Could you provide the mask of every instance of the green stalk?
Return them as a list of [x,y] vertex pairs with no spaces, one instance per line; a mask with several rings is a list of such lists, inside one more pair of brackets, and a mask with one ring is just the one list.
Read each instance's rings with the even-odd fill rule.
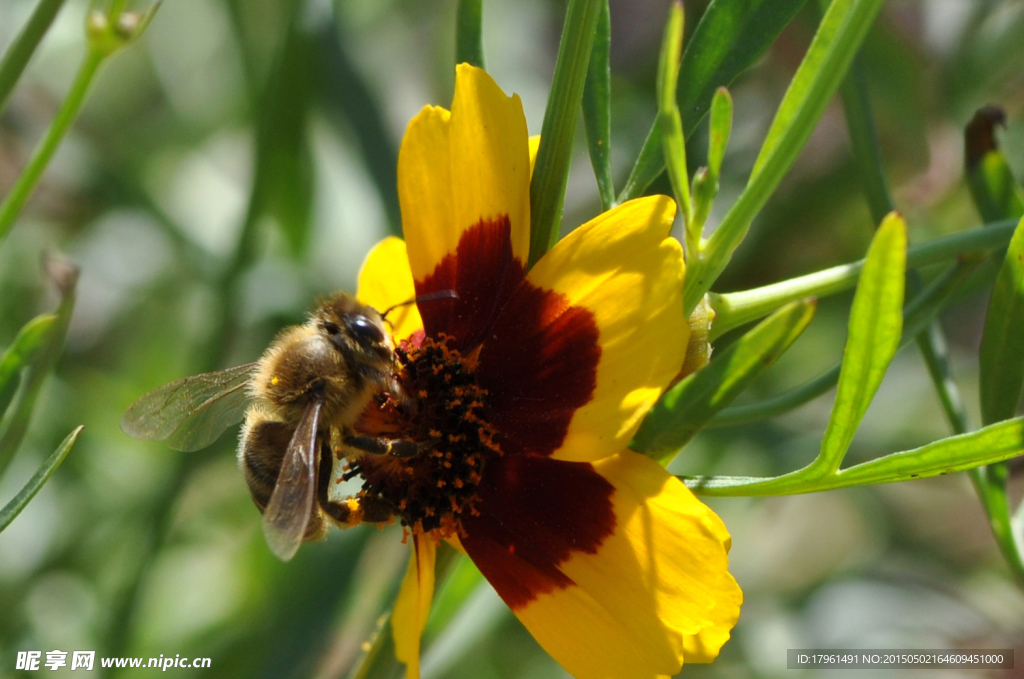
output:
[[542,127],[541,140],[530,188],[531,234],[529,266],[533,265],[557,240],[575,132],[598,19],[602,3],[598,0],[570,0],[561,38],[551,90]]
[[459,0],[456,22],[456,63],[467,63],[480,68],[485,68],[484,54],[482,40],[482,0]]
[[65,0],[40,0],[29,19],[0,61],[0,113],[2,113],[16,84],[39,44],[51,25],[55,17],[63,5]]
[[33,191],[48,163],[81,109],[93,80],[100,66],[108,55],[96,49],[89,49],[81,64],[68,94],[40,144],[8,195],[0,206],[0,243],[4,240],[25,203]]
[[[812,296],[826,296],[852,288],[856,283],[863,265],[862,260],[742,292],[720,294],[710,293],[708,298],[716,317],[711,333],[712,341],[730,330],[767,315],[789,302]],[[907,268],[919,268],[974,253],[982,253],[1005,246],[1011,238],[1016,222],[1004,221],[937,239],[908,248]]]

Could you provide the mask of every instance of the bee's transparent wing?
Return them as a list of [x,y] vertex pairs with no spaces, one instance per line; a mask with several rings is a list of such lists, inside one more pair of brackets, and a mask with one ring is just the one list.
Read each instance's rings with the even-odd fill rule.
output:
[[256,362],[226,369],[184,378],[158,388],[144,395],[127,410],[120,423],[123,431],[136,438],[150,440],[166,440],[170,447],[183,451],[199,450],[213,443],[226,428],[240,421],[243,417],[249,398],[246,387],[256,367]]
[[303,540],[308,522],[312,514],[316,484],[315,475],[318,425],[322,402],[320,396],[314,396],[308,404],[287,448],[273,493],[263,517],[263,526],[265,537],[272,552],[286,562],[293,557]]

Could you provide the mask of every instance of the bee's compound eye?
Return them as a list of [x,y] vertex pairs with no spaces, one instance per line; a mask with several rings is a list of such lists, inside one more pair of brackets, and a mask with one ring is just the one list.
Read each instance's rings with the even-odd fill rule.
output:
[[378,326],[370,321],[367,317],[360,315],[354,315],[346,318],[346,324],[351,333],[361,344],[378,344],[384,340],[383,334]]
[[325,331],[330,335],[337,335],[340,331],[339,326],[329,321],[325,321],[322,326]]

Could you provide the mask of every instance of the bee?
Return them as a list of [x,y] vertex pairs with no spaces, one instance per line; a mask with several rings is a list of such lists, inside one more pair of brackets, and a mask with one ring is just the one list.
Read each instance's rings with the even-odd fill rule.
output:
[[306,323],[283,330],[258,361],[178,380],[145,394],[128,409],[121,421],[122,430],[135,438],[166,441],[174,449],[191,452],[208,446],[228,427],[244,419],[237,456],[254,503],[263,514],[263,530],[271,550],[282,560],[290,560],[302,542],[319,538],[327,529],[326,515],[343,527],[364,521],[374,523],[390,521],[395,511],[382,500],[335,502],[328,497],[333,468],[332,437],[338,437],[347,446],[363,453],[408,457],[419,451],[415,441],[355,436],[352,427],[376,394],[388,393],[399,403],[405,398],[398,385],[393,341],[385,325],[390,308],[383,314],[343,293],[336,293],[317,307]]

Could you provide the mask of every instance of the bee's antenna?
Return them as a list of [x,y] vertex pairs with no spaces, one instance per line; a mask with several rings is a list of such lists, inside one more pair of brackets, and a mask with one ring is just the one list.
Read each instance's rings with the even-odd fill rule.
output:
[[423,302],[432,301],[443,299],[460,299],[455,290],[449,289],[430,293],[418,296],[412,299],[393,305],[384,311],[381,315],[383,319],[387,320],[387,316],[395,309],[412,304],[418,304]]

